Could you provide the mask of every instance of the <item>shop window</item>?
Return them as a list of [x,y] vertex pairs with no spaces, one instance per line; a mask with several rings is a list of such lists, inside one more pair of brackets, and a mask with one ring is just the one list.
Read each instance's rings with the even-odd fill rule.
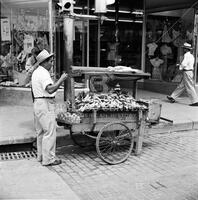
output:
[[169,82],[180,82],[182,76],[177,66],[181,61],[183,57],[183,52],[182,45],[187,42],[193,45],[194,41],[193,29],[194,27],[193,21],[194,21],[194,9],[183,9],[181,10],[168,11],[164,12],[151,14],[147,16],[147,21],[146,26],[147,30],[146,35],[146,53],[145,51],[146,57],[145,66],[146,72],[151,73],[151,79],[153,80]]
[[41,1],[37,0],[31,1],[27,1],[1,0],[1,36],[0,40],[1,44],[1,68],[0,72],[1,76],[1,85],[16,86],[24,86],[24,80],[28,71],[31,67],[35,60],[31,57],[34,52],[35,54],[35,48],[37,53],[45,48],[50,52],[49,16],[48,1],[46,0]]
[[105,21],[103,23],[101,27],[101,66],[105,67],[119,65],[129,66],[135,68],[141,68],[141,57],[142,35],[142,23],[127,22],[127,19],[126,22],[119,21],[118,40],[116,44],[115,31],[115,22]]

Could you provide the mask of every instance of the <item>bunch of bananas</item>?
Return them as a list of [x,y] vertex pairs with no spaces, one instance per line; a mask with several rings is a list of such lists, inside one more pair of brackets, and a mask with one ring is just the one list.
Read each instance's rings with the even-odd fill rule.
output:
[[77,110],[81,112],[87,112],[93,110],[112,111],[130,111],[140,109],[146,109],[148,108],[144,105],[139,104],[132,96],[126,93],[120,91],[118,92],[106,93],[98,94],[94,93],[80,94],[75,98],[75,105]]

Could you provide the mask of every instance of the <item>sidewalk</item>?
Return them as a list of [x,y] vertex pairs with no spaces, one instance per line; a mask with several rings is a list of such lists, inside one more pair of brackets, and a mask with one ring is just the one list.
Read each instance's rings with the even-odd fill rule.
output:
[[[192,107],[187,105],[190,103],[188,98],[184,97],[180,98],[177,102],[173,104],[169,103],[166,99],[166,95],[142,90],[138,90],[137,99],[143,98],[144,99],[158,99],[162,105],[162,109],[161,116],[168,119],[173,120],[173,124],[161,120],[159,124],[154,126],[151,128],[146,129],[146,134],[151,134],[169,132],[182,131],[189,130],[198,129],[198,107]],[[0,105],[0,145],[12,144],[21,143],[28,143],[34,141],[36,136],[34,131],[33,122],[33,108],[30,106],[4,105],[6,104]],[[58,140],[65,144],[65,142],[70,142],[69,137],[64,137],[69,135],[69,131],[64,129],[63,127],[58,127],[57,132],[57,137],[62,139]]]
[[[35,160],[37,159],[31,159],[29,160],[16,160],[12,161],[0,162],[1,169],[0,172],[0,179],[3,181],[0,181],[0,199],[4,200],[9,199],[50,199],[54,199],[62,200],[66,199],[71,200],[78,200],[80,199],[62,179],[60,176],[53,172],[52,168],[43,167],[40,163]],[[52,167],[56,170],[56,166]]]

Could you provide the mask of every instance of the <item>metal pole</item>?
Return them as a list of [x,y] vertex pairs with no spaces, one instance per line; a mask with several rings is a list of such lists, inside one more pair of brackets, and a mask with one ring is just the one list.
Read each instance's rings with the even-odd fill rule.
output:
[[198,48],[198,34],[197,30],[198,32],[197,28],[198,24],[197,17],[197,11],[195,11],[194,20],[194,48],[195,62],[194,69],[195,67],[194,72],[194,81],[196,86],[197,82],[197,66],[198,60],[196,54],[197,56]]
[[146,47],[145,49],[146,43],[146,17],[145,4],[145,0],[143,0],[143,17],[142,32],[142,49],[141,56],[142,54],[141,59],[141,70],[145,71],[145,55]]
[[[89,67],[89,39],[90,35],[89,37],[90,32],[89,25],[89,19],[87,19],[87,67]],[[89,0],[87,2],[87,15],[89,15],[89,4],[90,6]]]
[[[63,17],[63,33],[65,48],[65,56],[63,55],[65,59],[65,63],[64,70],[69,74],[71,74],[71,67],[73,63],[73,32],[74,18],[70,15],[65,14]],[[69,100],[71,101],[73,107],[74,99],[74,91],[73,89],[74,85],[74,81],[72,77],[69,77],[64,83],[64,101]]]
[[[52,5],[52,0],[50,0],[48,4],[49,16],[49,38],[50,52],[51,54],[53,51],[53,26],[52,22],[53,24],[53,20]],[[52,70],[53,70],[53,73],[56,73],[56,66],[55,64]],[[56,76],[55,77],[56,79]]]
[[48,5],[49,13],[49,34],[50,40],[49,38],[50,47],[50,51],[52,54],[53,50],[53,23],[52,25],[53,21],[52,4],[52,0],[50,0]]
[[102,20],[98,19],[98,34],[97,39],[98,37],[97,50],[97,67],[100,67],[100,34],[101,28],[100,23],[101,25],[101,21]]
[[119,8],[120,0],[115,0],[115,36],[116,44],[116,48],[115,52],[116,50],[115,56],[116,54],[115,59],[115,67],[118,63],[118,46],[119,40],[118,36],[119,32]]
[[[82,66],[85,66],[85,32],[86,28],[85,30],[85,24],[86,24],[84,20],[82,22],[82,30],[83,28],[82,35]],[[83,12],[84,14],[84,9],[85,9],[83,5]]]

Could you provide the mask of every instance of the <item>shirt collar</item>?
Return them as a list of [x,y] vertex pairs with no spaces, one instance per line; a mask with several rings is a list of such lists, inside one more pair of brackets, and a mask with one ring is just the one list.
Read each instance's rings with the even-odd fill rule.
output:
[[39,65],[39,68],[43,70],[48,72],[49,74],[49,71],[43,67],[44,66]]

